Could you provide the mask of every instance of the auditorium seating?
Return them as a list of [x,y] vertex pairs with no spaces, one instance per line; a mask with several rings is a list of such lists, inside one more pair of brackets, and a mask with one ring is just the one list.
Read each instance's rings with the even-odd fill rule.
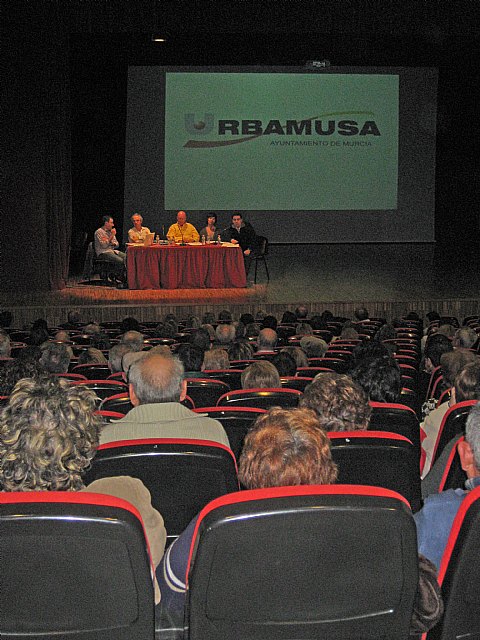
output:
[[238,490],[237,468],[235,458],[231,450],[223,445],[209,441],[186,439],[159,439],[128,440],[108,443],[99,446],[98,451],[85,478],[86,485],[98,479],[111,476],[127,475],[141,479],[151,493],[153,505],[163,516],[169,540],[171,541],[183,531],[194,516],[213,498]]
[[186,378],[188,396],[192,398],[192,399],[196,408],[207,406],[215,406],[219,398],[230,390],[229,385],[220,380],[207,378]]
[[412,442],[403,436],[385,431],[341,431],[339,432],[329,432],[333,460],[337,463],[339,472],[337,482],[341,484],[358,484],[382,487],[396,491],[406,498],[414,512],[418,511],[421,506],[421,497],[420,480],[418,464],[418,454]]
[[438,573],[438,581],[441,587],[444,604],[444,614],[442,619],[427,635],[427,640],[471,639],[480,637],[480,564],[478,551],[480,547],[480,486],[470,491],[463,501],[456,515]]
[[267,409],[273,406],[279,406],[285,408],[293,407],[297,406],[302,393],[296,389],[279,388],[265,389],[260,388],[252,389],[238,390],[227,392],[218,399],[217,406],[253,407]]
[[470,411],[471,407],[477,404],[477,400],[468,400],[454,404],[448,409],[443,418],[438,432],[432,456],[432,466],[438,458],[445,447],[455,435],[464,432],[466,420]]
[[458,444],[466,439],[462,435],[452,449],[447,460],[438,490],[439,493],[446,490],[459,488],[463,489],[467,478],[466,474],[461,467],[461,463],[458,451]]
[[191,640],[224,640],[228,638],[275,640],[290,638],[329,640],[336,638],[381,638],[385,640],[408,638],[418,570],[415,526],[410,509],[400,494],[379,488],[335,485],[331,486],[302,486],[252,490],[225,496],[210,503],[201,512],[192,545],[189,565],[185,623]]
[[90,363],[85,364],[78,364],[74,366],[71,370],[72,373],[77,373],[81,374],[90,380],[106,380],[111,373],[111,371],[108,364]]
[[417,451],[418,461],[420,458],[420,427],[419,422],[414,410],[405,405],[394,403],[382,403],[370,401],[372,412],[368,429],[386,431],[402,435],[412,442]]
[[154,600],[150,558],[140,515],[131,504],[123,500],[101,494],[70,492],[26,492],[22,493],[0,493],[0,541],[2,596],[0,600],[0,636],[14,640],[32,639],[88,640],[152,640],[154,635]]

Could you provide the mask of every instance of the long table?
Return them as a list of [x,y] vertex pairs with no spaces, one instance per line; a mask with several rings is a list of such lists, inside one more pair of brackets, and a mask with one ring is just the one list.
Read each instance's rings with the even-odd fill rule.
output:
[[194,244],[184,246],[174,245],[128,246],[126,259],[128,283],[129,289],[145,289],[208,288],[237,288],[246,287],[246,278],[243,255],[239,246],[226,243],[221,245],[211,244]]

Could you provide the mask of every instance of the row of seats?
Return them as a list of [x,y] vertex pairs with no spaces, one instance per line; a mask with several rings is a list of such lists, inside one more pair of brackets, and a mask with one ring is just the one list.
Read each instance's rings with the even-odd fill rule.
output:
[[[1,583],[8,586],[8,597],[0,598],[0,634],[16,640],[28,637],[37,640],[54,637],[63,640],[164,640],[183,637],[184,625],[191,640],[307,638],[325,640],[345,638],[381,638],[385,640],[407,639],[418,580],[416,533],[411,511],[401,496],[390,490],[357,486],[335,485],[259,489],[226,495],[212,501],[201,511],[190,554],[185,621],[174,628],[155,618],[150,559],[139,514],[128,502],[100,494],[54,492],[0,493]],[[480,487],[464,500],[454,524],[438,575],[446,610],[442,620],[427,636],[428,640],[477,637],[480,629],[479,574],[476,568],[480,541]]]

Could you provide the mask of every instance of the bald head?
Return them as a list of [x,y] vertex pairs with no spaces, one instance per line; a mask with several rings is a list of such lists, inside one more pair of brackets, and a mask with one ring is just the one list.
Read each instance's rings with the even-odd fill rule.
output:
[[185,386],[183,382],[184,367],[177,357],[155,353],[147,355],[130,366],[129,373],[130,394],[133,405],[172,402],[179,402],[185,396]]
[[277,340],[277,333],[272,329],[268,328],[264,328],[259,332],[257,340],[258,348],[261,349],[268,349],[266,348],[272,349],[275,347]]
[[185,223],[187,219],[187,215],[185,211],[179,211],[177,214],[177,222],[179,226],[183,226]]

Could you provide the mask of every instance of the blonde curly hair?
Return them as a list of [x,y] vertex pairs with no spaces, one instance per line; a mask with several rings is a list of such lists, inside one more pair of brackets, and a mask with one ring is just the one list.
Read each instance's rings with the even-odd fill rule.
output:
[[84,387],[71,386],[65,379],[47,376],[35,379],[27,378],[18,381],[11,394],[9,402],[0,415],[0,491],[76,491],[84,488],[82,476],[89,466],[98,446],[100,419],[95,413],[95,393]]

